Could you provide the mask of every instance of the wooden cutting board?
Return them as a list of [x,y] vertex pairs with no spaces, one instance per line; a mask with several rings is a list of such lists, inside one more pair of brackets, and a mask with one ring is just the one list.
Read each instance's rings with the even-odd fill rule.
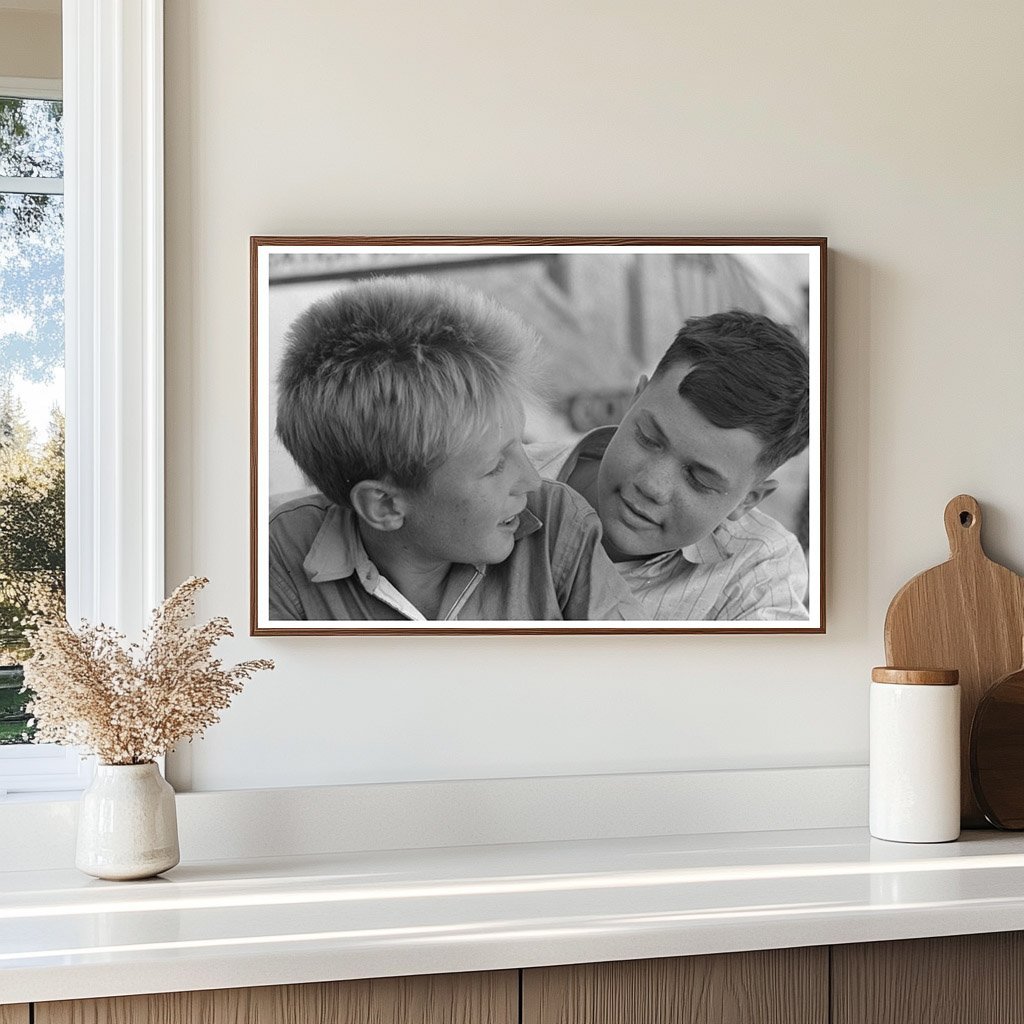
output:
[[912,578],[892,599],[885,619],[885,651],[888,666],[900,668],[958,668],[962,693],[961,728],[961,811],[963,828],[983,827],[987,824],[971,789],[969,757],[970,730],[977,705],[990,686],[1020,666],[1021,641],[1024,634],[1024,578],[987,558],[981,545],[982,513],[978,502],[969,495],[958,495],[947,504],[944,515],[951,559]]

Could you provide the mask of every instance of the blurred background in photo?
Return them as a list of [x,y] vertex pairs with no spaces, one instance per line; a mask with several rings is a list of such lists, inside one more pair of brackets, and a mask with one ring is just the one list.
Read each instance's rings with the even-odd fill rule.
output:
[[[649,376],[686,318],[737,309],[767,315],[791,328],[806,346],[808,342],[808,257],[804,254],[580,252],[469,254],[464,252],[423,254],[347,252],[269,254],[270,423],[274,422],[276,372],[289,326],[311,303],[368,276],[414,274],[443,277],[484,293],[519,313],[542,337],[539,372],[541,397],[527,409],[526,441],[574,441],[592,428],[620,422],[642,373]],[[780,487],[761,507],[795,534],[807,552],[809,461],[806,451],[777,470]],[[269,486],[272,507],[309,487],[276,436],[270,439]]]

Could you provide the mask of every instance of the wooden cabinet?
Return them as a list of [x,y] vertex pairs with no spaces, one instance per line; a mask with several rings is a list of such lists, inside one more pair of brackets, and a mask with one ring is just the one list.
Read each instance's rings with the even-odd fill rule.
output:
[[1017,932],[732,954],[531,969],[523,971],[522,1024],[1007,1024],[1024,1021],[1024,933]]
[[861,944],[832,947],[831,979],[833,1024],[1006,1024],[1024,1020],[1024,933],[997,933],[989,934]]
[[[428,976],[194,992],[41,1003],[35,1004],[35,1024],[518,1024],[518,971],[495,972]],[[10,1024],[27,1024],[28,1016],[14,1019]],[[1,1015],[0,1024],[8,1023]]]
[[740,1024],[823,1024],[828,1021],[828,948],[819,947],[533,969],[523,971],[523,1024]]
[[502,971],[36,1003],[32,1017],[28,1006],[0,1006],[0,1024],[150,1024],[704,1024],[1007,1024],[1024,1020],[1024,932],[737,953]]

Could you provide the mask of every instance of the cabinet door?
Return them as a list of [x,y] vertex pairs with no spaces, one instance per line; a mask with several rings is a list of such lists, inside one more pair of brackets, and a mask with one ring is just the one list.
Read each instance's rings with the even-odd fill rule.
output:
[[828,960],[826,948],[763,951],[534,969],[523,971],[523,1024],[755,1024],[826,1024],[828,1017]]
[[29,1008],[27,1004],[19,1004],[17,1005],[6,1005],[0,1006],[0,1024],[30,1024]]
[[518,979],[516,971],[498,972],[445,975],[135,996],[35,1004],[35,1024],[518,1024]]
[[997,933],[989,934],[832,946],[832,995],[834,1024],[970,1024],[1004,1024],[1024,1020],[1024,933]]

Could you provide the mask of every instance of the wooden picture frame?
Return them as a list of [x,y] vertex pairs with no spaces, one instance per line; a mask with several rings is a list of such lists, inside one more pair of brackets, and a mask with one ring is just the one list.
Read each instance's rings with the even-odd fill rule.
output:
[[[615,633],[824,633],[825,627],[826,238],[556,237],[321,237],[255,236],[250,239],[251,430],[250,623],[252,635]],[[281,355],[296,337],[295,322],[314,304],[356,288],[407,289],[409,277],[482,294],[510,310],[539,336],[540,398],[527,399],[523,447],[508,448],[557,483],[537,483],[522,500],[545,503],[547,520],[525,544],[527,511],[506,517],[495,528],[512,532],[508,559],[463,565],[470,597],[416,603],[388,582],[362,545],[390,544],[412,519],[373,529],[350,506],[349,477],[329,476],[336,499],[323,498],[276,434]],[[690,356],[676,376],[653,371],[684,323],[697,318],[687,334],[715,332],[718,370],[705,355],[708,399],[678,393],[698,357]],[[601,508],[603,539],[568,528],[566,516],[583,500],[577,488]],[[315,560],[340,529],[348,555],[326,570]],[[565,576],[559,545],[577,541],[588,554]],[[545,566],[537,567],[539,536],[545,535],[555,596],[544,595]],[[793,450],[807,443],[761,479],[761,460]],[[290,377],[282,406],[295,419],[297,388]],[[289,443],[306,462],[323,447],[295,441]],[[358,563],[370,567],[374,590],[353,571]],[[406,421],[406,410],[381,410],[389,422]],[[617,561],[609,578],[605,550]],[[593,469],[593,491],[580,484]],[[586,524],[598,519],[584,502]],[[621,601],[619,578],[629,583]],[[639,445],[647,453],[630,462]]]

